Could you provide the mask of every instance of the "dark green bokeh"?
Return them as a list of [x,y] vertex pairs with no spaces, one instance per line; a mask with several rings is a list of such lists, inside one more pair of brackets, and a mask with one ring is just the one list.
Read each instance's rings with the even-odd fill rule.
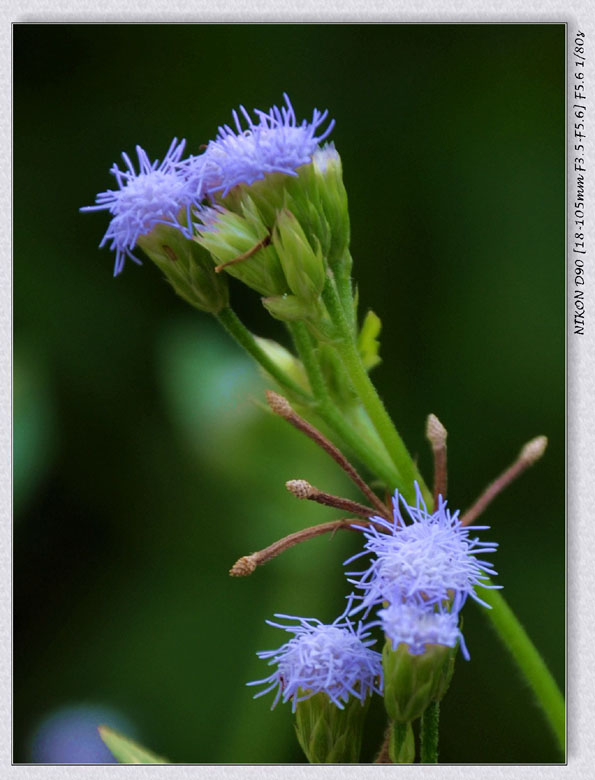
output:
[[[106,216],[77,213],[113,183],[107,168],[139,142],[153,158],[162,156],[174,135],[187,138],[192,152],[209,140],[238,104],[267,108],[287,90],[300,117],[327,106],[337,122],[333,137],[342,156],[352,221],[352,248],[362,311],[371,305],[382,319],[382,363],[373,376],[405,440],[429,478],[432,466],[424,436],[425,416],[434,411],[449,429],[450,504],[464,509],[532,436],[545,433],[551,442],[545,458],[494,504],[484,516],[501,548],[497,555],[498,582],[561,685],[564,681],[564,207],[564,25],[325,26],[117,26],[22,25],[14,27],[14,332],[15,338],[14,759],[30,761],[29,740],[36,723],[56,707],[73,702],[98,701],[124,712],[147,747],[178,762],[301,762],[287,706],[270,713],[267,697],[253,702],[245,681],[267,675],[254,651],[280,645],[284,638],[263,623],[276,611],[334,619],[346,590],[341,564],[357,542],[350,536],[315,540],[277,559],[246,580],[232,580],[226,572],[236,558],[298,528],[334,517],[331,511],[296,503],[283,489],[285,479],[303,477],[330,490],[350,491],[343,478],[312,446],[245,397],[260,399],[263,384],[210,320],[174,297],[154,267],[129,265],[117,280],[111,279],[112,256],[96,247],[107,225]],[[559,758],[541,713],[480,609],[471,603],[465,610],[465,633],[472,660],[458,660],[453,684],[440,709],[442,762],[550,762]],[[253,294],[234,284],[233,305],[254,331],[284,339]],[[362,760],[371,761],[384,725],[380,700],[371,708]]]

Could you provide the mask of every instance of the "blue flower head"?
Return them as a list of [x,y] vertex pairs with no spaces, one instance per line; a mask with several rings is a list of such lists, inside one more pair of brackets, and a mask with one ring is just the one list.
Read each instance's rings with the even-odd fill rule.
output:
[[265,679],[248,683],[248,685],[266,685],[265,689],[256,694],[255,698],[277,689],[271,709],[275,707],[281,697],[283,702],[292,701],[292,712],[296,711],[297,704],[323,691],[338,708],[343,709],[350,696],[357,697],[363,703],[369,693],[382,691],[382,669],[380,653],[369,649],[376,640],[367,638],[371,635],[360,622],[356,628],[346,616],[346,612],[330,625],[326,625],[315,619],[278,615],[275,616],[297,621],[299,625],[289,626],[267,621],[270,625],[280,628],[294,635],[289,641],[276,650],[258,652],[258,657],[269,660],[269,666],[276,665],[276,670]]
[[[440,604],[455,596],[454,612],[459,610],[469,596],[485,606],[489,606],[478,597],[475,591],[476,586],[491,588],[500,586],[486,585],[483,581],[496,574],[489,562],[479,559],[476,555],[496,552],[497,543],[483,542],[469,536],[471,530],[485,530],[486,526],[462,527],[458,510],[452,514],[441,496],[436,511],[429,513],[416,482],[417,506],[409,506],[397,491],[393,500],[393,522],[372,516],[375,525],[363,530],[366,538],[365,551],[347,560],[346,564],[369,552],[374,556],[368,570],[348,574],[360,578],[351,581],[364,591],[360,608],[368,608],[385,601],[389,602],[421,600],[427,605]],[[401,514],[400,501],[412,522],[406,524]]]
[[190,159],[188,169],[196,190],[200,195],[220,193],[224,198],[232,188],[239,184],[250,184],[265,177],[267,173],[279,172],[295,176],[299,166],[309,163],[320,142],[330,134],[334,126],[334,120],[330,121],[324,131],[319,130],[328,117],[328,111],[321,112],[314,108],[311,122],[304,120],[299,124],[288,96],[284,93],[285,105],[280,108],[273,106],[268,113],[256,109],[254,120],[242,105],[239,110],[246,124],[244,129],[239,113],[233,110],[235,129],[228,125],[220,126],[216,139],[210,142],[203,154]]
[[460,642],[461,650],[465,658],[469,661],[469,655],[461,632],[458,625],[459,617],[457,610],[447,611],[441,608],[435,609],[417,601],[405,602],[395,601],[377,612],[379,624],[395,650],[402,643],[408,645],[409,652],[413,655],[423,655],[426,651],[426,645],[433,644],[454,647]]
[[138,173],[127,154],[121,154],[127,167],[122,171],[115,162],[110,171],[116,179],[119,189],[99,193],[96,198],[96,205],[82,208],[81,211],[108,210],[112,217],[108,228],[99,246],[101,247],[111,240],[110,247],[116,253],[114,276],[122,271],[127,256],[137,263],[141,263],[132,253],[139,237],[150,233],[155,225],[160,223],[176,227],[188,238],[192,237],[192,230],[180,223],[180,212],[185,209],[186,225],[191,226],[190,208],[195,201],[196,192],[180,160],[186,143],[174,138],[162,162],[157,161],[151,162],[147,154],[140,146],[136,147],[139,169]]

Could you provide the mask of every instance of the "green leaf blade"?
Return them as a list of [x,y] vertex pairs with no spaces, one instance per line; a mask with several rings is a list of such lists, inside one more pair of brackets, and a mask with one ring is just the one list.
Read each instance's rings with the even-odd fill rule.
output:
[[105,725],[99,725],[98,730],[101,738],[118,762],[122,764],[167,764],[171,762],[166,759],[155,754],[140,745],[134,741]]

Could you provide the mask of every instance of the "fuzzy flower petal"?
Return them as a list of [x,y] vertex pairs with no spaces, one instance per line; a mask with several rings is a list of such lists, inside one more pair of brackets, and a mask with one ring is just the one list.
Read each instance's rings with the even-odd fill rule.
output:
[[469,661],[469,655],[461,632],[458,625],[459,619],[457,611],[450,612],[440,609],[435,610],[421,602],[413,601],[411,602],[394,602],[387,607],[377,611],[378,619],[377,624],[381,625],[384,632],[395,650],[401,642],[407,644],[412,655],[420,655],[426,652],[426,644],[436,644],[453,647],[460,642],[462,652],[465,658]]
[[267,173],[277,172],[295,175],[296,168],[310,162],[313,154],[321,141],[329,135],[334,126],[334,120],[330,121],[324,131],[319,130],[328,117],[328,112],[313,111],[312,120],[298,123],[295,113],[288,96],[284,93],[285,107],[273,106],[268,113],[258,110],[254,110],[255,118],[251,117],[244,107],[240,106],[241,119],[237,111],[233,111],[234,129],[228,125],[219,127],[217,138],[209,143],[204,153],[188,161],[189,176],[194,181],[195,189],[200,195],[219,193],[224,197],[231,188],[239,184],[251,184],[255,181],[264,178]]
[[280,698],[285,702],[292,700],[292,711],[295,712],[298,702],[324,691],[336,706],[342,709],[352,694],[363,702],[368,694],[382,692],[382,669],[381,654],[368,648],[375,642],[361,622],[355,628],[345,613],[331,624],[326,625],[315,619],[280,615],[275,616],[297,621],[298,625],[289,626],[267,621],[270,625],[278,627],[294,635],[288,642],[276,650],[258,652],[258,657],[269,660],[269,666],[277,666],[276,670],[265,679],[248,683],[248,685],[266,685],[265,689],[256,694],[255,698],[277,689],[272,708],[277,704]]
[[179,223],[180,211],[185,210],[187,225],[191,225],[190,209],[194,201],[195,192],[181,163],[181,158],[185,145],[185,140],[179,142],[174,138],[162,162],[157,161],[151,162],[147,154],[140,146],[136,147],[139,170],[138,174],[128,155],[121,154],[127,167],[122,171],[115,162],[110,171],[115,178],[119,189],[106,191],[97,195],[96,205],[82,208],[81,211],[107,210],[113,216],[101,243],[102,248],[109,240],[111,249],[116,252],[114,275],[119,274],[123,268],[126,255],[135,262],[141,263],[132,253],[139,237],[149,233],[157,223],[172,225],[188,237],[192,237],[191,230]]
[[[440,496],[437,510],[430,515],[416,483],[417,500],[416,506],[410,506],[396,492],[393,502],[393,522],[374,516],[375,526],[363,529],[366,540],[364,552],[350,559],[346,563],[369,552],[374,556],[369,567],[364,571],[347,573],[357,578],[349,580],[363,591],[361,608],[369,608],[381,602],[405,601],[422,597],[427,604],[437,604],[448,601],[454,592],[458,611],[468,596],[488,607],[475,593],[475,586],[494,588],[500,586],[486,585],[484,581],[496,573],[489,562],[476,557],[497,551],[497,544],[484,542],[470,536],[470,531],[486,527],[461,527],[458,510],[452,514]],[[399,498],[411,522],[406,524],[400,511]]]

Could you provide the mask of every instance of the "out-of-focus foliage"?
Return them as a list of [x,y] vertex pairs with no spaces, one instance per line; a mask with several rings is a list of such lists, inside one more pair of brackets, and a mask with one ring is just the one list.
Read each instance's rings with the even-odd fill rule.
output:
[[[265,25],[19,25],[14,28],[14,435],[15,458],[14,615],[14,760],[31,761],[30,740],[41,719],[67,704],[100,701],[126,716],[141,744],[174,762],[301,762],[288,706],[270,713],[266,697],[253,701],[244,683],[267,674],[254,652],[279,644],[279,636],[263,622],[276,611],[331,620],[343,609],[347,586],[340,562],[357,549],[355,534],[316,539],[275,559],[246,580],[232,580],[226,572],[236,559],[292,531],[338,516],[330,510],[297,502],[283,488],[286,479],[305,478],[334,493],[352,491],[332,462],[262,406],[265,383],[211,320],[177,299],[150,262],[112,279],[112,256],[96,247],[106,227],[105,215],[80,215],[78,209],[112,184],[107,169],[139,142],[153,159],[163,155],[174,135],[187,138],[192,152],[208,141],[238,103],[266,108],[288,91],[300,116],[327,106],[337,122],[333,137],[342,157],[352,223],[352,252],[362,314],[371,306],[382,320],[381,356],[373,377],[408,446],[430,479],[432,462],[424,436],[425,416],[435,412],[449,430],[449,494],[451,506],[465,508],[531,436],[546,434],[551,442],[545,457],[491,507],[484,518],[501,544],[496,566],[507,597],[562,685],[564,673],[564,25]],[[465,634],[472,661],[458,659],[454,680],[441,706],[441,761],[528,762],[558,760],[552,739],[527,689],[480,611],[472,606],[465,613]],[[254,332],[286,342],[282,327],[268,316],[255,295],[233,283],[232,304]],[[371,761],[385,723],[380,699],[370,708],[362,758]]]
[[58,442],[58,435],[55,425],[55,414],[52,404],[52,394],[48,379],[44,356],[41,351],[30,351],[25,343],[15,356],[13,367],[14,407],[13,489],[15,516],[19,517],[26,508],[27,501],[35,495],[45,474],[49,471]]
[[134,741],[124,736],[113,729],[102,724],[98,729],[101,738],[115,758],[121,763],[130,764],[164,764],[169,763],[166,759],[151,752],[144,748]]

